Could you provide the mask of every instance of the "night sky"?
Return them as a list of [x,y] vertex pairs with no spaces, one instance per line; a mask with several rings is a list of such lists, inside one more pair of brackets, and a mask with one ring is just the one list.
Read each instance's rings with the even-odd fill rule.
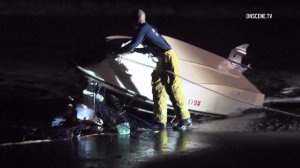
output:
[[178,1],[165,0],[161,1],[157,0],[148,1],[144,0],[104,0],[100,1],[94,0],[44,0],[43,1],[33,0],[24,1],[18,0],[11,0],[7,1],[1,1],[0,4],[1,9],[0,14],[6,16],[19,15],[42,16],[88,16],[111,15],[123,15],[138,7],[146,10],[149,15],[173,15],[186,16],[209,17],[233,17],[244,18],[244,14],[247,13],[272,12],[275,16],[273,17],[299,17],[298,5],[297,1],[291,1],[285,2],[278,0],[268,0],[254,1],[248,0],[244,1],[232,0],[223,1],[219,0],[176,0]]
[[[35,43],[30,47],[49,47],[49,43],[56,43],[66,47],[72,43],[75,45],[86,45],[81,47],[84,52],[94,52],[83,48],[89,46],[99,47],[104,37],[108,35],[121,34],[132,34],[131,27],[127,24],[128,15],[133,9],[142,8],[146,11],[149,22],[158,28],[162,34],[168,35],[185,41],[220,55],[226,57],[231,49],[236,46],[243,43],[250,43],[249,54],[250,61],[257,63],[257,66],[261,66],[259,59],[264,58],[276,58],[278,65],[287,58],[298,59],[299,51],[297,42],[300,37],[299,32],[300,13],[297,1],[287,1],[289,2],[267,0],[261,1],[245,1],[231,0],[227,1],[213,0],[200,0],[174,1],[168,0],[162,1],[156,0],[152,1],[138,0],[106,0],[102,1],[92,0],[60,0],[44,1],[32,0],[26,1],[16,0],[0,1],[1,33],[2,52],[12,47],[17,47],[23,54],[22,49],[31,43]],[[268,19],[248,19],[249,14],[270,14],[272,18]]]

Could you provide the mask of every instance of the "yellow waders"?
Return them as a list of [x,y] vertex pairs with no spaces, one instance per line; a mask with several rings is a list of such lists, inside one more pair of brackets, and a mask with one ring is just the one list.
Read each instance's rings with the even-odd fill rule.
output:
[[[152,74],[152,89],[154,105],[154,116],[157,121],[163,123],[167,123],[167,108],[168,94],[173,106],[176,113],[180,115],[181,119],[186,119],[190,118],[190,113],[188,110],[185,98],[183,93],[182,86],[182,79],[175,75],[181,74],[179,72],[178,59],[176,54],[172,49],[164,53],[165,58],[160,58],[155,69]],[[173,73],[168,73],[167,71],[171,72]]]

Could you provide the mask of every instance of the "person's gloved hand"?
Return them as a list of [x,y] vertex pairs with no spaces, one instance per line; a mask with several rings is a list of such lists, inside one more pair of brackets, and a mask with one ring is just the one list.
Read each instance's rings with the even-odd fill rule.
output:
[[124,53],[124,55],[129,54],[131,54],[135,51],[132,50],[130,51],[128,51]]

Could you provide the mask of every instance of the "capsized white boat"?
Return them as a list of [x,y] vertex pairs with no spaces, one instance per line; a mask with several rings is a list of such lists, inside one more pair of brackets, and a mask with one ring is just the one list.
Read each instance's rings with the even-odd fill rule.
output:
[[[251,67],[241,64],[242,58],[246,53],[247,44],[239,46],[233,49],[227,59],[187,43],[168,36],[163,36],[177,53],[179,60],[179,64],[181,73],[180,76],[183,80],[183,88],[190,112],[200,112],[210,114],[222,115],[226,116],[238,114],[250,108],[262,107],[264,100],[264,95],[241,73]],[[140,44],[136,52],[121,55],[109,53],[103,61],[84,67],[77,66],[85,75],[98,83],[105,88],[115,91],[131,98],[136,101],[152,104],[151,74],[156,65],[155,53],[148,47]],[[132,37],[126,36],[111,36],[106,38],[107,47],[115,47],[119,48],[129,42]],[[170,109],[172,103],[169,101]]]

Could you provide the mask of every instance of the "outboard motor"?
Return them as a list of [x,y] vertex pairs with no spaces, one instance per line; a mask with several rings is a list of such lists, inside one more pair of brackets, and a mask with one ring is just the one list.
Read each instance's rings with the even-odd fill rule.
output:
[[242,64],[242,60],[243,56],[245,56],[247,54],[247,50],[246,52],[248,46],[250,45],[248,44],[244,44],[239,46],[238,46],[231,50],[230,54],[229,55],[228,59],[235,69],[242,73],[248,69],[252,67],[249,65],[251,64],[247,65]]

